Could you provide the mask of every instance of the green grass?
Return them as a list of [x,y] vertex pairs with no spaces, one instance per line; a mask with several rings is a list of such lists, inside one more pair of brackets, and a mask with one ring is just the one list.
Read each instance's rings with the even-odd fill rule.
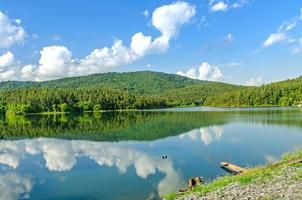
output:
[[302,158],[302,150],[298,151],[292,152],[291,153],[287,153],[283,154],[282,158],[283,159],[281,160],[286,162],[290,160],[298,158]]
[[[298,180],[302,179],[302,171],[301,171],[297,173],[294,178],[296,180]],[[302,165],[301,164],[301,166],[302,166]],[[300,166],[299,165],[299,167],[300,167]]]
[[266,196],[268,197],[264,197],[263,200],[274,200],[275,198],[271,196]]
[[[265,166],[259,166],[251,168],[244,173],[239,175],[233,176],[229,175],[218,178],[208,184],[202,185],[195,187],[192,191],[188,191],[183,193],[176,192],[168,194],[163,198],[166,200],[171,200],[181,196],[186,195],[192,193],[199,196],[203,196],[211,192],[224,187],[228,186],[228,185],[237,183],[241,185],[245,185],[253,182],[254,181],[264,181],[268,180],[274,176],[274,175],[279,173],[281,168],[284,168],[288,166],[288,162],[294,159],[302,158],[302,150],[291,153],[287,153],[283,155],[281,160],[277,163],[272,165],[272,164]],[[302,179],[302,171],[295,176],[295,179]],[[301,163],[294,165],[297,166],[302,167]]]

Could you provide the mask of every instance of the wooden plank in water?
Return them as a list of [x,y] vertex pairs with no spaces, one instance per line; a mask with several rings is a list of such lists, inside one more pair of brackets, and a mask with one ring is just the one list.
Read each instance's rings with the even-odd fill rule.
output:
[[226,162],[221,162],[220,164],[222,169],[223,169],[228,172],[232,174],[238,174],[242,173],[246,171],[246,169],[230,163]]

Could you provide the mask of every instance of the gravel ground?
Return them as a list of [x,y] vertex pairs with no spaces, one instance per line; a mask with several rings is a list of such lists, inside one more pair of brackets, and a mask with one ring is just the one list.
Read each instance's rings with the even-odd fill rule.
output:
[[209,193],[205,196],[201,197],[191,194],[180,198],[179,200],[241,200],[302,200],[302,177],[298,177],[297,174],[302,172],[302,168],[289,167],[282,170],[278,174],[274,175],[272,179],[264,181],[256,180],[256,181],[246,185],[233,184],[213,192]]

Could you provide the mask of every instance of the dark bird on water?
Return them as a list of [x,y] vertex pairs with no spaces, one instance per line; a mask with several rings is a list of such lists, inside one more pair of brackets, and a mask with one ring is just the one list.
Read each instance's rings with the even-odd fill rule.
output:
[[162,158],[163,159],[167,159],[167,155],[163,155]]

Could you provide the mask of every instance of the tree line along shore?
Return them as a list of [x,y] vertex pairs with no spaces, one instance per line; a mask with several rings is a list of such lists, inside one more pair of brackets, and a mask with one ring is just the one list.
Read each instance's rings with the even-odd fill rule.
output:
[[10,81],[0,83],[0,113],[5,114],[47,113],[68,112],[79,112],[113,110],[136,109],[146,109],[163,108],[183,106],[202,106],[225,107],[273,106],[294,106],[302,103],[302,77],[268,84],[256,87],[242,86],[216,82],[195,80],[176,75],[154,72],[134,72],[132,73],[110,73],[79,77],[61,79],[43,82],[26,82]]

